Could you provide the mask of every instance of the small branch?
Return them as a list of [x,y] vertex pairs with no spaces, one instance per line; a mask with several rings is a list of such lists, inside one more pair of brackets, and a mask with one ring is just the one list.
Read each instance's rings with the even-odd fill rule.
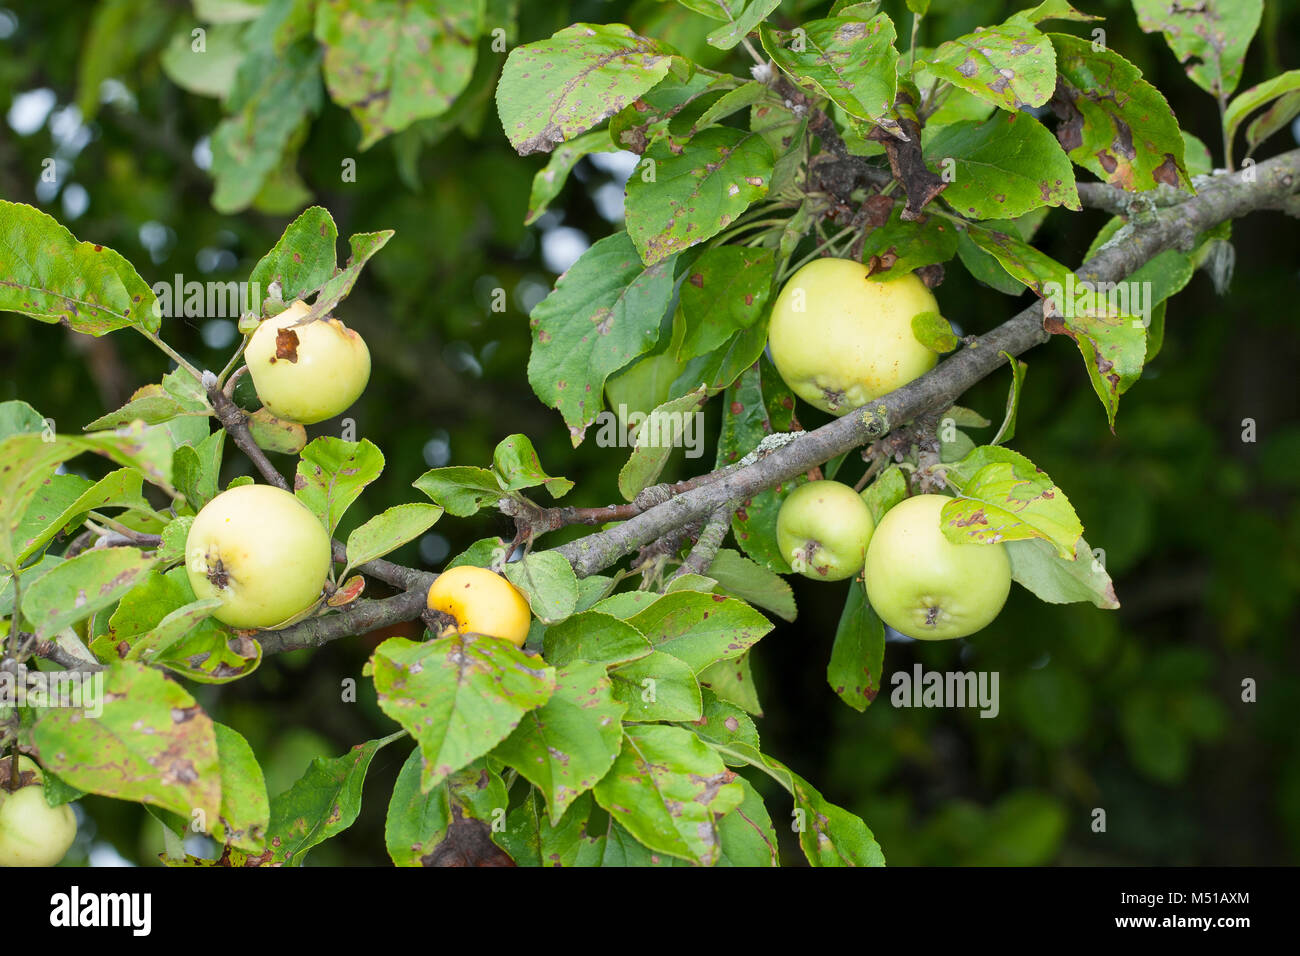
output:
[[365,633],[397,623],[417,619],[426,608],[427,590],[417,588],[380,600],[361,600],[337,613],[308,619],[279,631],[261,631],[256,635],[265,656],[309,647],[318,648],[332,641]]
[[1178,205],[1192,198],[1192,194],[1161,183],[1155,189],[1134,193],[1106,183],[1094,182],[1079,182],[1077,187],[1082,206],[1098,209],[1128,218],[1145,209],[1162,208]]
[[705,525],[690,553],[669,580],[691,573],[706,575],[731,525],[731,519],[734,509],[729,506],[725,506],[716,510]]
[[246,413],[238,407],[213,380],[213,383],[205,383],[209,400],[218,419],[236,444],[253,463],[265,480],[283,490],[290,491],[290,486],[284,477],[270,462],[263,451],[253,439],[248,427]]
[[[426,594],[437,575],[433,573],[403,566],[381,559],[375,559],[352,569],[403,590],[419,590]],[[336,540],[331,542],[333,561],[341,565],[347,565],[346,546]]]

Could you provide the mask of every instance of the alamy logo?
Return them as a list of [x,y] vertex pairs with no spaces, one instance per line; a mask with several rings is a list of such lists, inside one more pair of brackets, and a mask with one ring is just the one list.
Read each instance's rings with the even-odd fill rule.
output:
[[88,717],[97,718],[103,714],[104,692],[104,672],[58,671],[41,672],[19,665],[16,672],[8,670],[0,672],[0,707],[70,708],[83,710]]
[[629,411],[625,404],[620,404],[616,410],[607,410],[599,412],[594,422],[598,427],[595,438],[596,447],[608,447],[625,448],[634,446],[644,448],[685,448],[685,458],[699,458],[703,453],[704,432],[702,411],[655,411],[648,414],[641,411]]
[[173,283],[158,282],[152,288],[157,300],[153,308],[156,317],[224,318],[235,319],[247,312],[261,315],[262,294],[260,284],[256,282],[184,281],[182,274],[174,274]]
[[995,718],[999,712],[999,672],[955,672],[923,671],[922,664],[916,663],[912,672],[896,671],[890,679],[894,687],[890,697],[891,704],[896,707],[959,708],[980,708],[980,718]]
[[81,893],[78,886],[73,885],[68,893],[57,893],[51,897],[50,926],[62,928],[89,927],[130,927],[134,936],[148,936],[151,931],[151,893]]
[[1064,284],[1053,281],[1043,284],[1044,312],[1046,316],[1067,317],[1093,316],[1104,317],[1132,316],[1134,327],[1150,327],[1153,294],[1150,282],[1093,282],[1076,280],[1074,273],[1069,272]]

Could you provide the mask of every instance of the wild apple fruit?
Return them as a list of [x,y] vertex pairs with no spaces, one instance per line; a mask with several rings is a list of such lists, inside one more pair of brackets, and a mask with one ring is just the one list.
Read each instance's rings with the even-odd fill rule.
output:
[[521,593],[505,578],[488,569],[465,564],[442,572],[431,586],[428,594],[427,605],[430,609],[450,615],[456,621],[456,628],[461,634],[474,633],[498,637],[522,647],[528,636],[531,620],[530,607]]
[[69,806],[50,807],[45,800],[43,784],[32,784],[12,792],[0,787],[0,867],[43,867],[54,866],[63,858],[74,841],[77,830],[75,815]]
[[910,322],[917,314],[940,311],[934,296],[914,273],[887,281],[869,277],[867,266],[851,260],[822,257],[803,266],[789,279],[774,303],[769,326],[768,342],[774,364],[786,383],[800,398],[825,411],[839,416],[903,385],[933,368],[939,356],[916,339]]
[[272,486],[252,484],[232,488],[216,496],[198,513],[188,533],[186,548],[188,579],[197,598],[219,598],[223,603],[212,615],[230,626],[241,628],[269,627],[283,622],[311,606],[319,598],[331,567],[331,547],[328,534],[316,516],[290,493]]
[[858,493],[845,484],[828,480],[820,480],[801,485],[788,495],[778,513],[776,529],[778,547],[782,555],[796,572],[813,579],[829,581],[841,580],[857,574],[863,567],[865,551],[875,528],[870,508]]
[[323,318],[304,325],[294,325],[309,312],[309,306],[299,299],[277,315],[263,321],[251,336],[245,352],[245,360],[259,397],[268,410],[278,418],[302,424],[313,424],[340,414],[355,402],[367,385],[371,366],[369,352],[361,336],[335,318]]
[[941,511],[948,497],[927,493],[906,499],[885,513],[868,546],[864,574],[868,601],[883,621],[904,635],[922,640],[940,640],[964,637],[983,629],[998,616],[1009,594],[1011,579],[1010,563],[1003,544],[956,544],[948,540],[941,529]]

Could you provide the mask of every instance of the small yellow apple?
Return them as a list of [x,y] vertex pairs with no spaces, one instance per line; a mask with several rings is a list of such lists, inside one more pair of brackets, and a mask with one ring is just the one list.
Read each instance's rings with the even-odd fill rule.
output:
[[371,366],[369,352],[361,336],[334,318],[321,319],[302,325],[296,325],[308,312],[310,307],[299,299],[277,315],[263,321],[252,334],[245,352],[245,359],[259,397],[268,410],[278,418],[302,424],[313,424],[340,414],[355,402],[367,386]]
[[252,484],[235,487],[216,496],[198,513],[187,535],[187,575],[197,598],[218,598],[224,603],[212,615],[221,621],[238,628],[269,627],[283,622],[311,606],[320,596],[332,563],[330,539],[317,517],[291,493],[272,486]]
[[801,398],[826,412],[842,415],[917,378],[935,366],[939,355],[916,339],[911,324],[914,315],[940,311],[934,295],[914,274],[884,281],[870,277],[866,265],[847,259],[821,258],[802,267],[788,281],[772,307],[768,343],[775,366],[789,387]]
[[443,572],[430,587],[427,602],[429,608],[449,615],[455,619],[459,633],[477,633],[501,638],[522,647],[529,633],[531,614],[527,600],[508,580],[490,570],[474,566],[462,565]]
[[50,807],[45,800],[43,784],[31,784],[12,793],[0,787],[0,867],[50,867],[60,862],[74,841],[77,830],[75,814],[69,806]]

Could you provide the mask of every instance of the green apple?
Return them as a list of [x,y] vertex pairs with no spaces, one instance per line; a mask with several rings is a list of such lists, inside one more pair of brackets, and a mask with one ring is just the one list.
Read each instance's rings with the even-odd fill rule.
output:
[[932,493],[905,499],[884,515],[867,549],[864,576],[868,600],[883,621],[904,635],[923,640],[941,640],[969,636],[996,619],[1010,593],[1011,565],[1004,544],[955,544],[946,538],[941,527],[941,509],[950,498]]
[[0,787],[0,867],[46,867],[55,865],[63,858],[74,841],[77,830],[75,815],[69,806],[50,807],[46,802],[42,784],[25,786],[12,793]]
[[801,485],[788,495],[778,513],[776,531],[778,546],[782,555],[796,572],[813,579],[829,581],[841,580],[857,574],[863,567],[864,555],[875,526],[870,510],[861,496],[850,487],[836,481],[820,480]]
[[867,266],[851,260],[822,257],[802,267],[790,278],[775,301],[770,320],[768,342],[774,364],[789,387],[804,401],[839,416],[907,383],[933,368],[939,356],[914,337],[911,323],[914,315],[940,311],[937,301],[925,284],[913,274],[885,281],[869,277]]
[[199,512],[188,533],[186,548],[188,577],[197,599],[218,598],[224,603],[212,615],[230,626],[242,628],[269,627],[283,622],[310,607],[320,596],[332,564],[330,538],[316,516],[290,493],[269,485],[250,484],[232,488],[216,496]]
[[252,334],[245,352],[245,359],[259,397],[268,410],[278,418],[302,424],[313,424],[340,414],[355,402],[367,385],[371,366],[369,352],[361,336],[336,319],[326,318],[295,326],[309,312],[309,306],[299,299],[277,315],[263,321]]

